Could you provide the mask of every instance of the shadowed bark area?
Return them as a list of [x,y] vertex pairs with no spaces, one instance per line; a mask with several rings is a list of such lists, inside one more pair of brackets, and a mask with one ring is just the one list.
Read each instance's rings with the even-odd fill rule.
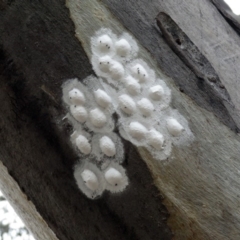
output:
[[224,0],[211,0],[217,8],[221,13],[228,23],[232,26],[234,30],[240,34],[240,16],[233,13],[229,6],[227,4]]
[[87,76],[93,73],[88,59],[81,45],[74,36],[74,27],[69,17],[69,13],[63,1],[37,1],[5,2],[1,1],[0,28],[1,35],[0,40],[1,49],[0,54],[0,154],[1,160],[27,197],[36,207],[40,214],[59,239],[73,240],[78,239],[137,239],[171,239],[172,235],[167,223],[168,213],[162,203],[162,198],[155,186],[146,165],[130,143],[125,142],[126,150],[126,159],[125,163],[130,182],[128,189],[122,193],[113,195],[106,193],[100,199],[93,201],[89,200],[78,190],[73,178],[72,169],[74,164],[78,159],[71,146],[69,139],[72,129],[70,125],[63,118],[66,112],[63,106],[61,98],[61,85],[66,79],[77,77],[81,80]]

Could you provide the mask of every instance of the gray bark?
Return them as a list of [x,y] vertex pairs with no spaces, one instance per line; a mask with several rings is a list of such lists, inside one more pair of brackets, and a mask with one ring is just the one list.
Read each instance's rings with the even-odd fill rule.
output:
[[[41,227],[50,239],[55,239],[54,233],[58,239],[179,239],[236,239],[240,238],[239,185],[239,159],[240,139],[237,133],[240,125],[239,64],[240,41],[238,33],[224,18],[212,2],[206,0],[132,1],[115,1],[111,0],[93,1],[68,0],[65,7],[64,1],[0,1],[0,96],[1,100],[0,113],[0,159],[3,164],[0,169],[0,185],[8,198],[27,222],[29,226],[39,239],[43,239],[37,230],[38,222],[45,221]],[[144,149],[137,149],[128,142],[124,141],[126,153],[125,165],[130,181],[130,186],[121,194],[113,195],[106,193],[100,199],[93,201],[86,198],[77,188],[72,175],[72,167],[78,158],[68,139],[72,129],[67,121],[62,120],[66,112],[61,101],[61,85],[66,79],[77,77],[81,80],[93,73],[89,59],[92,55],[88,39],[102,26],[110,28],[117,32],[130,31],[140,43],[140,57],[151,63],[158,75],[166,80],[173,93],[172,107],[177,108],[188,120],[196,139],[191,146],[182,148],[175,147],[170,158],[164,162],[155,161]],[[187,36],[191,44],[204,56],[202,64],[209,64],[226,92],[219,95],[215,85],[210,85],[214,90],[204,91],[199,83],[199,75],[184,57],[184,53],[177,51],[157,26],[155,18],[163,11],[176,23],[179,31]],[[24,200],[20,197],[22,193],[34,208],[28,213],[27,200],[24,209],[21,205]],[[218,102],[212,100],[216,93]],[[230,105],[226,105],[226,95]]]

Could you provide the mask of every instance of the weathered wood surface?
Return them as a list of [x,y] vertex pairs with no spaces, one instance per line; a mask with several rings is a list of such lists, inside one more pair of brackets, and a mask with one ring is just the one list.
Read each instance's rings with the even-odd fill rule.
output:
[[28,200],[27,196],[25,195],[14,180],[9,174],[7,168],[0,161],[0,172],[1,174],[0,189],[4,189],[5,191],[6,196],[11,200],[11,205],[14,207],[18,214],[20,214],[23,218],[24,219],[27,226],[32,232],[36,239],[43,240],[59,240],[39,214],[36,209],[32,202]]
[[239,132],[239,129],[229,113],[234,112],[235,108],[228,93],[221,82],[216,72],[212,66],[206,58],[201,52],[188,37],[178,26],[172,19],[170,16],[165,13],[161,12],[156,17],[157,24],[161,31],[164,37],[168,44],[178,56],[192,72],[196,75],[197,79],[195,84],[198,88],[201,95],[207,102],[212,108],[210,109],[218,118],[222,120],[224,124],[228,126],[233,131]]
[[[228,93],[235,108],[227,111],[239,129],[240,123],[240,96],[238,92],[240,75],[239,66],[240,41],[239,37],[210,1],[204,0],[133,1],[93,0],[68,0],[66,9],[64,1],[42,1],[34,2],[25,0],[20,2],[11,1],[7,3],[1,2],[0,23],[1,68],[0,95],[1,100],[0,115],[0,158],[27,197],[33,203],[40,214],[59,239],[171,239],[174,232],[175,239],[240,239],[239,182],[240,172],[240,139],[237,133],[223,124],[224,120],[215,112],[220,111],[197,86],[198,78],[179,58],[171,49],[156,25],[155,18],[159,12],[165,12],[173,19],[210,62]],[[172,106],[177,108],[189,121],[191,129],[195,136],[195,141],[190,147],[175,148],[169,160],[161,162],[156,161],[143,149],[139,149],[140,157],[133,146],[127,143],[126,167],[130,180],[130,186],[127,191],[119,195],[104,194],[102,198],[96,201],[87,200],[77,189],[72,176],[72,167],[77,158],[69,144],[70,125],[61,120],[65,113],[61,103],[61,84],[66,78],[77,77],[81,79],[92,73],[91,66],[87,57],[91,56],[89,37],[102,26],[111,28],[117,33],[128,30],[135,36],[142,45],[139,56],[148,62],[156,71],[158,75],[166,80],[173,93],[173,101]],[[152,180],[164,197],[164,203],[170,214],[168,220],[169,228],[166,223],[167,214],[156,189],[152,184]],[[146,166],[144,160],[152,173],[153,180]],[[3,191],[8,192],[7,187]]]

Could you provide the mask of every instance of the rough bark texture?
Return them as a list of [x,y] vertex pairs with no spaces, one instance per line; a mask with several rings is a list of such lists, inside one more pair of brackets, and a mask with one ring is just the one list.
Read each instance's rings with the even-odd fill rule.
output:
[[[39,1],[22,0],[24,1],[0,1],[0,159],[9,171],[9,177],[14,179],[46,223],[59,239],[144,239],[172,239],[175,234],[174,239],[236,239],[240,238],[239,185],[239,170],[240,140],[236,132],[240,125],[240,97],[238,90],[240,76],[239,67],[240,38],[209,0],[162,1],[158,0],[124,1],[102,0],[70,0],[66,2],[45,0]],[[170,158],[164,162],[159,162],[154,159],[143,149],[136,149],[129,142],[125,142],[126,154],[125,166],[130,180],[130,187],[121,194],[112,195],[105,193],[103,197],[95,201],[88,200],[76,187],[72,174],[72,169],[77,157],[68,140],[72,130],[70,125],[62,119],[65,114],[61,99],[61,85],[66,79],[76,77],[81,80],[93,73],[89,61],[91,54],[89,38],[102,26],[113,29],[117,34],[127,30],[133,34],[141,45],[139,55],[153,67],[159,76],[165,79],[173,94],[172,106],[177,108],[189,121],[191,129],[195,136],[195,142],[189,147],[174,149]],[[178,26],[209,62],[230,97],[232,108],[220,108],[211,99],[210,92],[202,91],[199,87],[199,77],[176,51],[172,50],[167,39],[163,37],[156,24],[155,19],[160,11],[170,16]],[[6,185],[2,190],[18,209],[16,199],[19,193],[12,195]],[[231,124],[226,120],[232,118]],[[0,174],[0,182],[4,182]]]
[[224,0],[212,0],[212,1],[222,14],[230,25],[235,29],[238,34],[240,34],[240,16],[233,13],[229,6],[227,4]]
[[[240,217],[237,207],[239,203],[239,189],[238,185],[239,179],[239,136],[223,126],[218,120],[222,121],[219,117],[215,117],[208,112],[211,107],[216,108],[212,102],[208,102],[197,86],[198,78],[169,48],[168,42],[156,28],[156,23],[154,19],[160,12],[164,12],[172,18],[212,65],[229,94],[234,106],[234,111],[229,111],[235,122],[239,126],[239,116],[240,96],[238,92],[240,75],[238,68],[240,61],[239,55],[240,47],[240,42],[238,34],[226,21],[211,2],[206,0],[194,1],[189,0],[177,1],[172,0],[168,1],[145,1],[138,2],[134,1],[129,1],[122,3],[109,0],[103,0],[114,14],[124,25],[127,29],[133,33],[157,61],[161,70],[171,77],[184,95],[174,92],[173,105],[188,117],[196,139],[191,148],[177,149],[172,154],[172,161],[164,166],[153,160],[144,150],[140,150],[142,157],[146,161],[154,176],[156,184],[166,196],[168,208],[171,214],[170,222],[176,239],[235,239],[240,237],[239,223]],[[184,93],[191,97],[191,102]]]
[[[122,22],[138,39],[142,44],[153,56],[157,61],[162,71],[172,78],[179,87],[180,90],[189,96],[200,106],[212,112],[217,115],[219,119],[236,131],[238,131],[240,124],[239,111],[229,110],[236,123],[236,128],[231,124],[232,120],[227,119],[221,104],[214,98],[212,93],[203,87],[204,83],[194,71],[186,64],[178,59],[172,51],[169,51],[169,41],[156,30],[156,24],[155,20],[160,12],[166,13],[178,24],[180,24],[180,28],[200,50],[210,62],[217,72],[217,76],[223,81],[223,86],[228,74],[228,78],[235,81],[231,84],[236,86],[237,73],[224,72],[224,65],[231,66],[233,65],[226,60],[232,51],[236,51],[231,47],[235,46],[234,40],[237,34],[228,26],[229,32],[221,28],[226,27],[226,22],[221,18],[220,14],[214,11],[214,17],[209,14],[215,9],[208,1],[185,1],[177,2],[171,1],[167,2],[161,1],[153,1],[148,5],[147,0],[140,1],[136,3],[135,1],[130,1],[123,3],[110,0],[103,0],[111,10]],[[227,46],[219,46],[220,49],[212,48],[214,41],[221,41]],[[213,50],[217,52],[225,51],[224,59],[218,59]],[[236,108],[239,104],[239,97],[235,97],[233,106]],[[190,46],[185,45],[186,49],[190,49]],[[130,16],[134,17],[129,21]],[[235,54],[229,58],[234,58]],[[224,63],[219,62],[224,60]],[[236,46],[240,47],[237,43]],[[181,60],[183,58],[179,56]],[[205,74],[207,73],[205,69]]]
[[36,209],[32,202],[30,202],[26,195],[22,192],[17,183],[9,174],[7,168],[0,161],[0,169],[1,175],[0,188],[5,190],[5,193],[8,198],[11,202],[12,206],[14,206],[17,213],[21,215],[25,221],[27,226],[31,230],[34,235],[36,239],[43,240],[55,240],[59,239],[56,236],[39,214]]
[[[92,73],[90,63],[81,45],[74,35],[74,28],[63,1],[43,1],[39,2],[24,1],[13,3],[3,9],[0,16],[1,48],[1,57],[0,96],[1,100],[0,115],[0,152],[1,160],[27,197],[34,205],[44,220],[59,239],[144,239],[171,239],[171,233],[166,221],[168,214],[162,203],[162,197],[154,186],[150,173],[133,146],[126,142],[127,153],[125,163],[130,181],[130,187],[124,193],[113,195],[106,193],[101,199],[94,201],[89,200],[78,190],[73,178],[73,165],[78,159],[70,145],[69,138],[71,131],[71,127],[63,118],[66,113],[61,100],[61,85],[67,79],[77,76],[80,80]],[[17,197],[12,198],[7,185],[3,190],[13,204]]]

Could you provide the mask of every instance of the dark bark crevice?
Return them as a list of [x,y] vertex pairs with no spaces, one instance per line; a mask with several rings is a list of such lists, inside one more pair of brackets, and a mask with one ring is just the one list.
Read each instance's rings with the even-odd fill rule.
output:
[[224,0],[212,0],[210,1],[214,4],[221,14],[229,24],[238,34],[240,37],[240,16],[233,13],[229,6],[225,2]]
[[[210,63],[207,59],[181,29],[172,19],[172,18],[165,13],[161,12],[163,13],[159,13],[156,19],[158,25],[167,43],[177,55],[196,76],[197,78],[196,85],[198,88],[201,95],[205,98],[209,105],[208,110],[213,112],[220,120],[232,130],[237,133],[239,132],[239,128],[233,119],[229,111],[234,112],[234,106],[228,93],[224,86],[220,80],[216,72]],[[191,92],[185,92],[190,96],[194,99]]]

